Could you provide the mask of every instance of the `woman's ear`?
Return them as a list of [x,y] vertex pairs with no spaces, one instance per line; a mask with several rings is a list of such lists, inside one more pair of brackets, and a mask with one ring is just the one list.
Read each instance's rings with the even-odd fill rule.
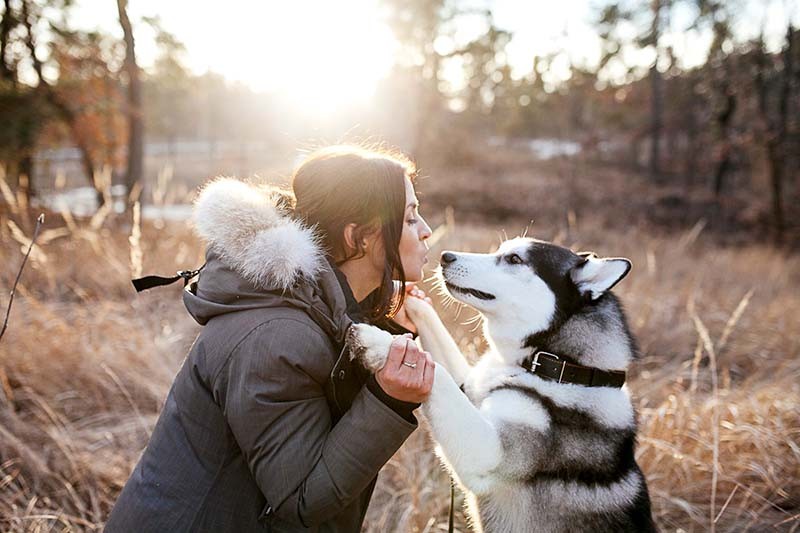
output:
[[381,234],[379,222],[365,226],[361,226],[355,223],[349,223],[344,228],[343,241],[346,248],[347,255],[354,253],[361,255],[366,253],[373,248],[376,242],[381,238]]
[[345,226],[344,229],[343,241],[346,247],[347,255],[356,250],[363,250],[363,246],[361,247],[358,246],[358,242],[359,236],[357,231],[358,225],[354,223],[350,223]]

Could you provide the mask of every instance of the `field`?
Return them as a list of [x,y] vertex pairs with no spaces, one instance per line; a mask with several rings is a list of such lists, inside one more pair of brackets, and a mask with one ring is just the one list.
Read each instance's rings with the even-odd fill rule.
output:
[[[614,290],[624,302],[643,355],[633,368],[630,389],[638,409],[640,430],[637,458],[648,479],[656,520],[663,531],[797,531],[800,524],[800,255],[767,243],[759,214],[715,205],[699,191],[689,203],[668,187],[655,187],[610,167],[593,168],[578,160],[535,161],[512,150],[498,150],[490,161],[474,160],[453,168],[433,164],[418,185],[423,213],[439,231],[432,248],[484,251],[498,245],[504,231],[510,236],[523,233],[603,255],[626,256],[634,262],[633,272]],[[111,215],[85,220],[50,212],[18,288],[7,331],[0,342],[0,531],[99,530],[148,437],[172,378],[199,328],[183,310],[178,284],[136,296],[128,280],[141,272],[164,274],[202,264],[202,245],[186,224]],[[367,532],[446,532],[449,501],[449,478],[439,467],[424,429],[416,432],[383,470],[366,521]],[[4,312],[37,213],[7,193],[0,205],[0,303]],[[466,353],[476,358],[485,346],[470,309],[443,308],[434,294],[436,304]],[[456,528],[467,531],[459,505]]]

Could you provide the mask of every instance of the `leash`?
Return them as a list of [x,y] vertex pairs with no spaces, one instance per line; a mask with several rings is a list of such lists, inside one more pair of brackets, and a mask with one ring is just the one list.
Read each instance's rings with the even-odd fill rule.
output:
[[448,525],[448,533],[453,533],[454,529],[454,511],[455,489],[455,484],[453,479],[451,475],[450,480],[450,505]]

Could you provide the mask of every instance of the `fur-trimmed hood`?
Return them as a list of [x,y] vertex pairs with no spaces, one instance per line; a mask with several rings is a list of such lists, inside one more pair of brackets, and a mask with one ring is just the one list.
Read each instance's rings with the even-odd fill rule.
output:
[[195,203],[193,220],[196,231],[207,242],[206,263],[196,283],[192,283],[184,293],[184,304],[198,323],[203,324],[218,315],[246,310],[286,306],[302,309],[334,339],[341,339],[351,322],[346,313],[346,303],[342,287],[314,231],[292,217],[285,193],[275,188],[249,184],[231,178],[220,178],[210,182],[201,190]]
[[287,214],[285,193],[275,188],[249,184],[230,178],[220,178],[210,182],[202,188],[195,203],[193,221],[197,231],[210,247],[215,249],[223,261],[259,289],[289,289],[301,276],[312,280],[327,263],[318,240],[313,231]]

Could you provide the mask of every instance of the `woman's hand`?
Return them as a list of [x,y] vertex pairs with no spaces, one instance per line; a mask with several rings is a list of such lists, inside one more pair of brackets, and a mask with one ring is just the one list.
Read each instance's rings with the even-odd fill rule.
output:
[[435,365],[430,354],[421,350],[413,340],[408,334],[395,338],[391,345],[385,365],[374,376],[382,389],[390,396],[398,400],[409,402],[420,403],[426,400],[431,391],[434,375]]
[[[415,333],[417,332],[417,327],[408,315],[405,302],[392,319],[393,321],[406,329]],[[410,298],[416,298],[423,301],[432,306],[432,299],[426,295],[424,291],[414,284],[407,283],[405,288],[406,294],[406,301]]]

